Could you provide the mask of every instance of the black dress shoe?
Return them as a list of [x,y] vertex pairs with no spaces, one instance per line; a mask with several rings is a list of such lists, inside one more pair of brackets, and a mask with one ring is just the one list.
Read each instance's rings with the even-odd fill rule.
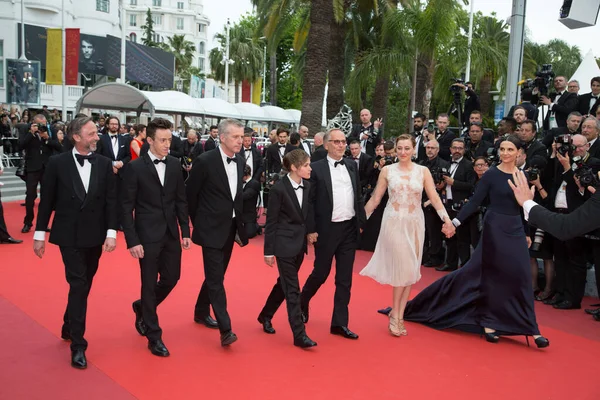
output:
[[226,346],[230,345],[236,341],[238,339],[236,335],[231,331],[221,334],[221,338],[220,336],[222,346]]
[[194,321],[199,324],[201,324],[209,328],[216,329],[218,329],[218,324],[216,320],[214,319],[209,315],[203,317],[194,316]]
[[304,307],[301,306],[301,316],[302,322],[306,324],[309,320],[309,308],[308,306]]
[[72,350],[71,363],[72,367],[79,369],[86,369],[87,367],[87,362],[85,354],[85,351],[82,349],[75,349],[77,350]]
[[535,343],[538,348],[544,348],[549,347],[550,342],[549,341],[548,339],[542,336],[539,337],[535,339]]
[[159,356],[162,357],[168,357],[170,354],[168,350],[161,339],[156,340],[148,342],[148,347],[153,355]]
[[29,224],[25,224],[22,229],[21,232],[22,233],[26,233],[30,232],[30,231],[32,227],[33,226]]
[[274,334],[277,332],[276,331],[273,327],[271,321],[272,320],[268,318],[264,318],[260,316],[257,318],[258,322],[262,324],[264,332],[270,334]]
[[564,301],[555,304],[552,306],[556,309],[568,310],[571,309],[580,309],[581,307],[580,305],[576,305],[572,303],[572,302],[568,300],[564,300]]
[[147,332],[147,327],[143,320],[142,313],[141,300],[138,300],[134,302],[133,301],[132,306],[133,310],[135,314],[135,328],[138,333],[142,336],[146,336]]
[[330,329],[330,333],[333,334],[342,336],[349,339],[358,339],[359,337],[358,335],[351,331],[346,327],[342,326],[332,326]]
[[65,341],[71,341],[71,337],[69,329],[63,326],[61,330],[61,339]]
[[294,338],[294,346],[296,346],[302,348],[308,348],[317,346],[317,343],[310,339],[307,335],[304,335],[298,338]]
[[19,244],[23,242],[22,240],[18,240],[11,237],[6,238],[8,239],[4,239],[0,240],[0,244]]
[[563,301],[564,300],[562,296],[560,294],[556,294],[550,298],[543,300],[543,304],[550,305],[554,305]]
[[385,315],[390,315],[388,314],[392,311],[392,307],[388,307],[381,309],[377,310],[378,313]]
[[444,272],[448,272],[455,271],[459,268],[457,266],[453,267],[446,264],[447,265],[445,265],[441,267],[436,267],[435,270],[437,271]]
[[594,314],[593,317],[594,320],[596,321],[600,321],[600,314]]
[[444,262],[429,261],[425,263],[424,262],[423,267],[432,268],[436,268],[440,267],[443,263]]
[[600,308],[596,309],[586,309],[584,310],[586,314],[593,315],[600,315]]

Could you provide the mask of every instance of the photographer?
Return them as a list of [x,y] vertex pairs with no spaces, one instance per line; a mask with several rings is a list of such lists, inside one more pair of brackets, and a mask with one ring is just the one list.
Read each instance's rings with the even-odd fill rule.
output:
[[[423,254],[423,267],[440,267],[444,262],[444,258],[445,254],[443,246],[443,239],[441,231],[442,227],[442,223],[425,192],[422,197],[425,222],[426,235]],[[439,152],[439,144],[434,138],[425,145],[427,160],[424,164],[431,172],[437,191],[444,202],[443,191],[445,187],[444,174],[447,174],[451,164],[438,156]]]
[[456,83],[451,86],[458,87],[465,91],[466,98],[464,104],[462,119],[463,126],[468,126],[469,122],[469,118],[471,114],[474,110],[481,110],[480,101],[478,95],[475,93],[472,82],[467,82],[464,84],[460,83]]
[[522,142],[527,156],[526,160],[525,169],[529,169],[533,166],[543,170],[547,164],[547,151],[545,146],[540,142],[535,139],[536,132],[535,129],[535,122],[531,120],[526,120],[522,122],[517,135]]
[[451,153],[450,149],[452,142],[456,137],[455,133],[448,129],[449,125],[449,118],[448,114],[439,114],[436,120],[437,131],[433,134],[429,134],[429,140],[434,139],[439,143],[439,157],[449,162],[451,158]]
[[532,87],[526,87],[521,90],[521,103],[518,105],[512,106],[508,113],[505,115],[514,117],[514,110],[518,107],[523,107],[526,111],[526,119],[530,119],[536,121],[537,121],[538,111],[537,107],[531,102],[533,97],[532,93],[533,89]]
[[60,145],[51,139],[48,133],[47,122],[44,114],[37,114],[33,119],[28,132],[20,138],[20,148],[25,151],[26,191],[26,214],[24,220],[24,225],[21,232],[28,233],[32,228],[34,217],[34,204],[37,197],[37,186],[42,180],[45,168],[54,150],[61,150]]
[[420,113],[416,113],[413,119],[413,127],[414,131],[410,134],[415,137],[416,145],[416,149],[415,154],[413,157],[415,161],[419,163],[423,162],[427,159],[425,151],[425,146],[427,139],[426,137],[427,131],[425,124],[427,118],[424,114]]
[[468,140],[469,136],[469,127],[474,123],[479,123],[482,127],[483,131],[482,136],[482,140],[492,143],[494,142],[494,133],[491,129],[487,129],[483,127],[483,121],[481,113],[479,110],[474,110],[469,117],[469,122],[465,128],[463,128],[463,132],[460,136]]
[[362,151],[375,158],[375,149],[382,139],[382,122],[381,118],[377,119],[374,123],[371,123],[372,115],[368,109],[363,109],[360,113],[361,124],[354,124],[348,139],[349,141],[354,140],[360,140]]
[[[550,174],[553,185],[549,197],[554,206],[554,211],[561,214],[568,214],[573,212],[586,201],[590,194],[584,189],[588,184],[589,173],[600,168],[600,160],[589,157],[588,151],[589,145],[583,135],[575,135],[571,137],[559,137],[553,146],[551,161],[546,169],[546,173]],[[579,309],[584,292],[587,271],[586,264],[586,242],[584,238],[579,237],[565,241],[555,240],[553,244],[556,273],[555,284],[555,295],[543,303],[552,305],[558,309]],[[583,180],[583,184],[579,181]]]
[[578,103],[578,99],[577,94],[566,91],[567,83],[564,76],[556,76],[553,82],[555,91],[548,96],[539,96],[540,93],[537,87],[533,89],[533,95],[532,100],[534,104],[539,102],[550,107],[544,119],[544,123],[543,127],[545,131],[556,127],[565,127],[567,118],[569,114],[577,109]]
[[373,158],[367,154],[361,151],[361,143],[357,140],[352,140],[349,145],[351,156],[350,154],[350,158],[356,163],[358,174],[360,186],[360,193],[363,193],[367,188],[370,176],[371,176],[373,168]]
[[545,133],[542,139],[542,143],[547,149],[551,150],[551,147],[556,138],[563,135],[574,135],[579,133],[580,126],[582,122],[582,115],[577,111],[572,111],[568,116],[567,120],[566,127],[557,127],[545,132]]
[[470,125],[468,134],[469,140],[465,142],[467,147],[465,152],[465,156],[472,161],[477,157],[486,156],[488,153],[488,149],[493,148],[493,143],[483,140],[483,127],[481,123],[475,122]]
[[[454,219],[471,194],[476,180],[476,175],[473,167],[473,163],[464,157],[465,151],[465,144],[463,139],[457,138],[452,141],[451,149],[452,155],[452,161],[447,175],[442,176],[446,185],[445,192],[445,203],[450,219]],[[456,236],[446,239],[446,265],[435,269],[439,271],[453,271],[458,268],[459,258],[462,266],[470,259],[470,246],[469,223],[464,223],[456,229]]]

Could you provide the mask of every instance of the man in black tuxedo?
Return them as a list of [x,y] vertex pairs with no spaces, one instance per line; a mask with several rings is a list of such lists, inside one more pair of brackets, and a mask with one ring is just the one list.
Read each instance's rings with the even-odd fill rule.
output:
[[327,154],[327,151],[325,147],[324,140],[325,133],[321,132],[318,132],[314,137],[314,144],[315,148],[314,151],[311,156],[311,162],[315,162],[320,160],[326,158]]
[[370,111],[367,109],[360,110],[360,119],[361,123],[353,125],[352,130],[347,140],[360,140],[362,151],[375,158],[375,148],[381,141],[383,136],[382,127],[382,122],[381,118],[377,119],[374,123],[371,123],[372,116]]
[[[465,144],[463,139],[458,138],[453,140],[451,145],[452,159],[448,174],[443,177],[446,184],[446,200],[445,205],[451,220],[455,218],[464,201],[469,198],[472,193],[476,178],[472,162],[465,157]],[[470,258],[470,228],[468,223],[463,223],[458,228],[455,236],[446,240],[446,265],[435,269],[439,271],[455,271],[458,267],[458,262],[460,257],[461,266],[465,264]]]
[[108,252],[113,251],[116,245],[117,210],[116,180],[110,160],[94,154],[98,140],[97,129],[92,119],[87,117],[79,117],[70,122],[68,132],[69,138],[74,144],[74,149],[51,158],[44,176],[41,189],[41,199],[34,237],[33,249],[36,255],[42,259],[45,251],[45,230],[54,211],[54,219],[49,242],[59,246],[65,268],[67,281],[69,285],[68,299],[61,336],[65,340],[71,340],[71,366],[81,369],[88,367],[85,352],[88,343],[84,338],[86,320],[87,300],[103,249]]
[[310,156],[312,155],[312,151],[310,142],[306,139],[308,139],[309,131],[307,127],[303,125],[302,124],[299,128],[298,133],[300,136],[300,147]]
[[556,76],[554,79],[554,84],[555,92],[550,93],[549,97],[543,96],[540,97],[536,87],[533,91],[532,103],[537,104],[539,100],[543,104],[549,106],[549,109],[546,114],[543,125],[544,130],[548,130],[557,127],[565,127],[567,118],[572,111],[576,111],[579,103],[577,93],[567,92],[567,82],[564,76]]
[[[146,130],[149,149],[147,153],[130,163],[125,173],[123,199],[123,228],[128,250],[133,257],[139,260],[141,271],[141,298],[132,304],[136,319],[135,326],[137,331],[148,339],[148,347],[153,355],[165,357],[171,355],[162,340],[162,330],[158,323],[157,308],[166,298],[173,289],[180,277],[182,247],[187,250],[191,244],[184,182],[180,170],[180,160],[169,155],[172,139],[171,124],[168,120],[157,118],[149,123]],[[181,246],[179,240],[179,229],[181,229]]]
[[203,148],[199,140],[197,132],[193,129],[189,129],[186,135],[186,139],[183,143],[183,150],[182,165],[184,180],[188,178],[194,161],[198,156],[204,152]]
[[470,115],[468,122],[464,128],[460,136],[468,140],[469,136],[469,129],[472,124],[477,123],[481,125],[483,130],[482,136],[482,140],[487,142],[494,143],[495,136],[493,130],[485,128],[483,128],[483,120],[482,116],[481,111],[477,110],[473,110]]
[[43,176],[50,157],[54,151],[60,149],[60,144],[49,137],[46,118],[43,114],[38,114],[33,118],[33,122],[29,127],[29,131],[19,138],[20,144],[20,149],[26,153],[24,158],[26,175],[26,198],[25,202],[26,210],[26,214],[24,220],[24,225],[21,231],[23,233],[28,233],[33,225],[35,200],[37,199],[37,185],[43,181]]
[[[193,225],[192,241],[202,247],[205,276],[205,280],[199,293],[194,312],[194,320],[211,328],[219,328],[221,335],[221,346],[228,346],[237,340],[237,336],[232,332],[223,280],[232,252],[234,240],[243,247],[248,241],[241,217],[243,213],[243,201],[242,184],[244,161],[235,155],[241,151],[244,131],[244,125],[239,121],[231,119],[223,119],[218,126],[220,145],[216,151],[209,151],[199,156],[193,166],[187,186],[187,193],[189,212]],[[210,318],[209,309],[212,304],[216,320]]]
[[260,153],[256,147],[252,145],[252,133],[248,132],[249,133],[244,133],[243,143],[241,152],[237,155],[242,159],[245,160],[246,165],[250,166],[251,172],[251,178],[255,180],[259,181],[261,176],[263,172],[263,160]]
[[259,227],[257,221],[257,204],[261,189],[261,186],[258,180],[252,178],[252,173],[249,165],[244,165],[243,190],[243,209],[242,218],[248,239],[256,236],[259,231]]
[[462,119],[463,126],[468,126],[470,122],[469,119],[470,116],[473,111],[481,109],[479,97],[474,90],[473,83],[471,82],[467,82],[464,84],[457,83],[452,86],[457,86],[465,90],[465,94],[466,96],[464,104]]
[[360,229],[366,219],[359,189],[358,176],[355,163],[343,159],[346,147],[346,137],[340,129],[333,129],[325,135],[328,153],[327,158],[311,164],[312,170],[310,180],[311,188],[309,200],[314,210],[315,222],[310,224],[316,227],[318,240],[315,244],[315,257],[314,268],[302,289],[301,304],[304,323],[309,321],[309,302],[327,278],[331,270],[332,259],[336,258],[336,268],[334,306],[330,332],[351,339],[358,339],[358,335],[348,329],[348,306],[350,299],[355,253],[360,235]]
[[600,141],[598,141],[598,137],[600,132],[600,121],[593,117],[587,117],[583,122],[581,126],[582,135],[586,138],[588,142],[589,148],[588,152],[591,157],[600,159]]
[[425,150],[425,146],[427,132],[425,124],[428,121],[425,115],[421,113],[416,113],[413,119],[413,132],[410,134],[415,137],[416,145],[416,149],[414,157],[414,161],[418,163],[426,162],[427,158]]
[[591,92],[579,96],[578,101],[578,105],[577,110],[584,116],[595,116],[599,105],[598,99],[600,95],[600,76],[592,78],[590,83],[591,87]]
[[579,132],[583,117],[578,111],[573,111],[568,115],[567,122],[565,127],[558,127],[551,129],[545,133],[542,139],[542,144],[550,151],[553,143],[558,136],[565,135],[575,135]]
[[278,128],[277,134],[278,142],[269,146],[266,151],[265,162],[265,166],[269,173],[280,173],[282,166],[282,160],[284,155],[297,148],[288,143],[289,133],[287,129],[283,128]]
[[[568,214],[551,212],[533,201],[534,194],[524,173],[520,172],[514,176],[514,184],[509,181],[518,202],[523,208],[525,218],[531,224],[550,234],[558,240],[565,242],[577,238],[590,232],[597,231],[600,227],[600,192],[596,192],[596,188],[590,187],[586,188],[588,192],[593,194],[589,199],[574,211]],[[595,310],[591,309],[585,311],[593,316],[596,321],[600,321],[600,309]],[[596,268],[596,284],[600,287],[600,268]],[[596,254],[594,254],[596,262],[598,259]]]
[[439,114],[436,120],[437,130],[434,135],[431,133],[429,139],[436,139],[439,144],[439,157],[447,161],[451,161],[451,153],[450,149],[452,142],[456,137],[455,133],[448,129],[449,123],[449,118],[448,114]]
[[360,185],[360,189],[359,191],[362,195],[362,190],[367,186],[374,167],[373,158],[367,154],[361,151],[361,143],[357,140],[352,140],[350,143],[350,150],[351,156],[348,161],[352,160],[356,163]]
[[217,141],[216,141],[219,134],[217,125],[212,125],[211,127],[210,125],[209,133],[210,137],[208,138],[204,144],[204,151],[208,151],[213,150],[217,148]]

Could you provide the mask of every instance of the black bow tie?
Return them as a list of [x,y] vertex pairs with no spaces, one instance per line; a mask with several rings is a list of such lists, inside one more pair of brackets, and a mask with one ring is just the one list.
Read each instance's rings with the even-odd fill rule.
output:
[[456,161],[452,161],[451,164],[457,164],[460,162]]
[[116,135],[109,135],[112,141],[113,138],[114,139],[118,138],[118,135],[114,134]]
[[166,159],[167,158],[161,160],[157,159],[156,159],[152,162],[156,165],[157,165],[162,162],[163,163],[166,165],[167,162]]
[[304,189],[304,186],[302,185],[297,186],[299,187],[293,188],[295,189],[293,190]]
[[237,163],[237,158],[233,157],[234,158],[227,157],[227,162],[229,165],[232,161],[233,162]]
[[84,161],[87,160],[92,164],[95,162],[95,154],[93,153],[88,155],[75,154],[76,159],[79,164],[83,167],[84,165]]
[[278,147],[281,148],[285,148],[286,146],[287,145],[279,144]]
[[342,165],[345,166],[345,163],[343,159],[339,161],[335,161],[334,164],[334,168],[338,166],[338,165]]
[[598,96],[596,96],[592,95],[591,98],[598,99]]

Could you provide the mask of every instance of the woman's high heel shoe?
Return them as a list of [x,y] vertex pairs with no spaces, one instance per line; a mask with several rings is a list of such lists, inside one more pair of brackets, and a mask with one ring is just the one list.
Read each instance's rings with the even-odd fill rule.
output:
[[[540,336],[534,339],[535,343],[538,348],[544,348],[549,347],[550,342],[549,341],[548,339],[542,336]],[[529,346],[529,343],[528,336],[526,336],[527,345]]]
[[389,319],[389,330],[392,335],[397,337],[401,336],[401,332],[398,325],[399,324],[399,320],[397,318],[393,317],[390,314]]
[[399,319],[398,326],[399,332],[400,330],[400,335],[405,336],[407,336],[407,331],[404,324],[404,320],[403,319]]
[[497,337],[495,330],[494,332],[484,332],[484,336],[486,340],[487,341],[491,343],[497,343],[499,340],[500,339],[498,335]]

